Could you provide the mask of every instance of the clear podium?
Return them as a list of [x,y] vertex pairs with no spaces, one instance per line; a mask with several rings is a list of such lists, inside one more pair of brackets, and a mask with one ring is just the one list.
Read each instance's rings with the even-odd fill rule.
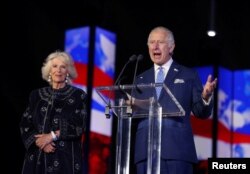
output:
[[[185,116],[185,111],[166,85],[162,83],[153,83],[149,84],[127,85],[105,86],[95,87],[98,94],[106,104],[105,110],[105,114],[108,119],[114,114],[117,118],[116,147],[115,174],[129,174],[130,166],[131,132],[131,126],[134,119],[148,119],[148,129],[147,162],[147,174],[159,174],[160,172],[161,137],[162,121],[163,117],[180,116]],[[159,103],[155,92],[157,88],[161,88],[161,92],[166,93],[169,98],[168,106],[163,106],[164,104]]]

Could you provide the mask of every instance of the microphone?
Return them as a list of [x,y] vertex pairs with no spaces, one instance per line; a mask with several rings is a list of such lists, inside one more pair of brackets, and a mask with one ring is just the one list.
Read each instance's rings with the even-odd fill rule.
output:
[[[121,83],[119,82],[121,79],[121,77],[128,64],[138,59],[136,55],[131,55],[133,56],[130,56],[129,60],[126,62],[118,76],[114,84],[114,86],[118,84],[118,82]],[[111,91],[109,93],[109,99],[108,104],[105,108],[105,112],[106,118],[110,118],[111,117],[110,113],[111,103],[110,99]]]
[[136,55],[132,55],[123,67],[115,82],[114,85],[118,85],[117,84],[119,81],[121,77],[121,76],[123,73],[125,69],[129,63],[135,61],[137,59]]
[[[143,55],[140,54],[136,59],[137,61],[136,62],[135,69],[134,73],[132,86],[135,84],[136,75],[137,75],[138,62],[142,60],[143,59]],[[132,103],[132,99],[131,97],[130,104],[130,108],[127,108],[127,114],[128,112],[131,116],[132,114],[132,108],[131,110]],[[133,89],[132,87],[131,93],[130,95],[132,96]],[[137,90],[139,90],[138,88]]]
[[143,59],[143,55],[140,54],[137,58],[138,62],[139,61]]
[[134,74],[133,78],[133,82],[132,85],[134,85],[136,76],[137,74],[138,62],[142,60],[143,59],[143,55],[140,54],[136,59],[137,61],[136,62]]

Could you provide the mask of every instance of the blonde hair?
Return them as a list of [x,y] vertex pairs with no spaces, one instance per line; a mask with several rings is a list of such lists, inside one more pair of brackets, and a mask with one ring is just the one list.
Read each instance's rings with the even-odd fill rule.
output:
[[[72,83],[72,80],[76,78],[77,76],[77,71],[76,71],[72,57],[68,53],[58,50],[57,51],[50,53],[45,60],[41,69],[42,75],[42,79],[43,79],[48,82],[49,77],[52,65],[52,61],[54,58],[58,58],[62,60],[66,65],[66,67],[68,71],[69,76],[68,77],[68,83]],[[50,84],[53,82],[49,82]]]

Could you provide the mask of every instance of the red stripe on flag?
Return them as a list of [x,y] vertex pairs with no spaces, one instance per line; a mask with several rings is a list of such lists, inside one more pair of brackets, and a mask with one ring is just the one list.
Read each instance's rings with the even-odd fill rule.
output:
[[113,79],[100,69],[99,68],[95,66],[94,69],[94,78],[93,85],[94,87],[101,86],[105,86],[112,85],[113,83]]
[[219,121],[218,124],[218,139],[221,140],[225,141],[229,143],[250,143],[250,135],[248,134],[244,134],[236,132],[231,131]]
[[83,64],[75,62],[75,66],[77,71],[78,77],[72,81],[74,82],[72,83],[79,84],[86,86],[87,84],[87,69],[88,71],[87,66],[86,64]]
[[[113,85],[113,79],[105,73],[100,69],[97,67],[95,67],[94,70],[94,78],[95,80],[93,82],[94,87],[101,86],[109,86]],[[105,96],[107,96],[113,99],[114,97],[114,93],[111,91],[102,91],[102,94]]]
[[[231,131],[219,121],[217,125],[218,126],[218,130],[217,139],[220,140],[230,143],[250,143],[250,135],[248,134],[244,134],[236,132]],[[191,122],[193,131],[195,135],[197,135],[210,138],[212,137],[212,126],[213,122],[212,119],[208,119],[204,120],[198,119],[193,116],[191,116]]]

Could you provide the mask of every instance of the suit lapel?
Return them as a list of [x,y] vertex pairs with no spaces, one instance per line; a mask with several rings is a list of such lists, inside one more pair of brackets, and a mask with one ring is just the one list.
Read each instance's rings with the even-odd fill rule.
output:
[[150,68],[144,75],[144,83],[155,83],[155,73],[154,75],[155,71],[154,73],[154,67]]
[[[180,67],[177,63],[173,62],[172,65],[171,65],[169,70],[164,81],[164,82],[167,86],[168,87],[172,86],[173,84],[173,80],[176,76],[181,70]],[[162,96],[162,90],[159,98],[159,100]]]
[[[173,85],[173,80],[176,76],[181,70],[181,66],[180,68],[179,64],[175,63],[175,60],[170,67],[170,68],[164,81],[165,84],[169,87]],[[139,76],[139,77],[141,81],[141,83],[155,83],[155,76],[154,67],[151,68],[147,71],[146,72],[143,76]],[[156,92],[155,90],[153,95],[156,97]],[[162,91],[159,98],[159,100],[162,96]]]
[[164,81],[164,82],[167,86],[168,85],[174,84],[173,83],[172,84],[173,80],[176,76],[181,70],[178,64],[174,62],[173,61],[172,65],[171,65],[166,77]]

